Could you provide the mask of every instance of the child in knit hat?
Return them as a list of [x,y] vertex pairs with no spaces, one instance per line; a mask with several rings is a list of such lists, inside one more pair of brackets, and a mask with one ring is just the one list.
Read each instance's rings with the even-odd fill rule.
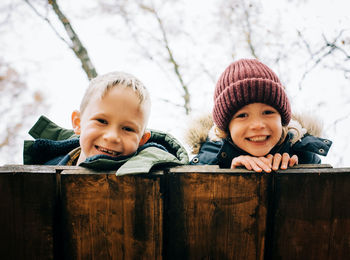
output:
[[[243,59],[232,63],[225,70],[217,83],[214,94],[214,105],[212,118],[201,119],[200,126],[194,126],[187,137],[193,149],[193,153],[199,153],[192,159],[191,164],[217,164],[223,168],[234,168],[242,166],[249,170],[270,172],[273,170],[286,169],[299,163],[304,164],[317,164],[321,162],[317,154],[326,156],[332,143],[330,140],[320,138],[310,134],[319,134],[319,129],[312,118],[303,123],[299,120],[291,120],[292,116],[289,100],[279,79],[271,69],[257,60]],[[210,133],[215,133],[214,139]],[[213,126],[211,120],[215,121]],[[312,132],[307,130],[314,129]]]

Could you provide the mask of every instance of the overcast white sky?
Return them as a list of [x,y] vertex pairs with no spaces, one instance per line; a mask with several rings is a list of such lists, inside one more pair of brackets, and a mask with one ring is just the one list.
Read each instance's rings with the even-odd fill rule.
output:
[[[78,60],[74,55],[45,22],[40,19],[28,6],[24,5],[13,13],[11,19],[14,23],[2,23],[0,29],[3,33],[0,42],[0,50],[4,59],[12,64],[21,73],[31,89],[38,89],[43,92],[50,107],[44,114],[60,125],[67,128],[71,127],[70,118],[71,112],[79,107],[80,101],[88,82]],[[135,45],[125,38],[125,32],[121,27],[118,32],[118,18],[113,19],[109,17],[82,12],[87,7],[95,5],[95,0],[79,1],[57,0],[62,9],[71,21],[75,29],[88,49],[91,58],[99,74],[115,70],[125,71],[134,74],[144,82],[149,89],[153,98],[152,116],[149,127],[170,132],[181,140],[189,121],[179,108],[161,100],[162,98],[169,99],[176,103],[181,103],[181,94],[172,83],[174,77],[163,68],[145,58],[140,58],[140,51],[135,49]],[[322,162],[340,166],[350,165],[349,133],[350,117],[335,126],[331,124],[336,118],[349,117],[350,105],[347,101],[350,94],[349,80],[344,82],[342,72],[325,74],[320,66],[305,81],[303,92],[297,88],[292,71],[288,77],[279,74],[284,72],[286,68],[273,68],[281,77],[290,83],[288,90],[293,103],[293,108],[303,108],[295,110],[312,111],[325,121],[326,136],[335,142],[328,157]],[[335,36],[338,28],[350,29],[349,13],[350,1],[311,0],[301,9],[286,9],[289,1],[273,0],[262,1],[265,22],[269,24],[274,18],[281,17],[281,28],[295,32],[295,28],[303,29],[309,35],[315,35],[315,39],[324,32]],[[196,33],[196,39],[203,39],[201,44],[189,49],[186,40],[175,44],[184,51],[185,59],[201,59],[200,55],[194,48],[208,48],[208,52],[213,52],[207,59],[200,61],[216,69],[212,73],[216,78],[228,64],[233,59],[219,48],[211,49],[206,39],[211,36],[210,20],[206,21],[203,17],[209,17],[216,1],[195,1],[185,1],[187,5],[184,17],[195,19],[198,27],[189,22],[185,23],[188,29]],[[187,80],[195,86],[192,91],[195,115],[211,110],[212,102],[212,93],[215,83],[206,81],[199,75]],[[21,154],[12,157],[13,161],[0,161],[0,163],[21,163]],[[52,15],[54,25],[64,34],[60,24]],[[7,2],[22,3],[18,0],[5,0],[0,5],[6,6]],[[339,154],[344,154],[343,162],[339,162]],[[299,66],[297,58],[294,66]],[[244,57],[244,53],[236,55]],[[316,98],[320,94],[324,98]],[[318,105],[324,101],[323,107]],[[337,104],[342,104],[341,109]]]

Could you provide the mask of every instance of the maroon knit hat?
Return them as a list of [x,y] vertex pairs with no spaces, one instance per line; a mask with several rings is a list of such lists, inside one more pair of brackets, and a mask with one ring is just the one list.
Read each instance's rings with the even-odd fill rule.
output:
[[282,121],[282,125],[288,125],[291,118],[291,108],[288,98],[280,81],[275,73],[270,68],[259,61],[254,59],[241,59],[229,65],[222,74],[217,83],[214,94],[214,98],[213,119],[215,123],[221,130],[226,131],[229,123],[235,113],[244,106],[253,103],[265,103],[275,108],[280,113]]

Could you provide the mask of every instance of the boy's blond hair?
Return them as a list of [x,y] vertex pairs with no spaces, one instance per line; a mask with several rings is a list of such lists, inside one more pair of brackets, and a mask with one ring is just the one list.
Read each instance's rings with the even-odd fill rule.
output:
[[127,73],[121,72],[112,72],[102,75],[98,76],[90,81],[90,83],[85,93],[80,105],[80,113],[83,114],[92,97],[103,98],[110,89],[114,87],[130,88],[134,91],[138,98],[141,106],[142,104],[145,110],[149,112],[151,104],[150,96],[148,91],[142,82],[132,75]]

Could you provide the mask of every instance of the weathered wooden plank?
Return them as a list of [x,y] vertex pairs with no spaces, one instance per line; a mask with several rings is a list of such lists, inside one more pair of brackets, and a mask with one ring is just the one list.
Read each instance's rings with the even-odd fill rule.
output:
[[164,240],[165,259],[263,259],[264,251],[265,232],[267,203],[268,175],[245,174],[241,175],[217,174],[193,174],[184,174],[168,175],[166,186],[168,191],[165,195]]
[[[78,166],[55,165],[26,165],[10,164],[6,164],[8,165],[0,166],[0,173],[10,173],[8,172],[17,173],[49,173],[54,172],[58,173],[64,170],[69,170],[70,172],[74,171],[75,173],[86,174],[98,174],[101,172]],[[108,172],[104,171],[101,173],[112,173],[116,171],[112,171]]]
[[[196,166],[192,165],[187,165],[183,166],[179,166],[175,167],[169,169],[169,173],[216,173],[214,174],[223,173],[253,173],[253,171],[246,170],[245,168],[241,167],[233,169],[227,169],[221,168],[220,169],[218,165],[200,165]],[[286,170],[279,171],[280,173],[299,172],[297,173],[306,172],[314,172],[319,170],[320,169],[329,169],[329,172],[333,172],[342,171],[343,169],[344,168],[339,168],[333,169],[331,165],[327,164],[300,164],[302,165],[297,165],[293,167]]]
[[33,165],[5,165],[0,167],[0,173],[10,173],[14,174],[19,173],[44,173],[55,173],[57,168],[57,166],[53,166]]
[[55,170],[44,168],[41,174],[23,172],[23,167],[21,172],[18,168],[15,172],[2,170],[0,174],[0,221],[1,225],[0,236],[0,259],[54,259],[56,245],[54,241],[55,231],[55,213],[56,185]]
[[275,192],[272,211],[270,215],[272,224],[271,228],[270,245],[267,255],[269,259],[348,259],[350,252],[350,168],[348,173],[333,173],[322,171],[318,174],[306,174],[302,173],[296,174],[275,175],[274,180]]
[[162,252],[162,225],[163,203],[160,192],[160,177],[133,175],[117,177],[113,174],[71,174],[67,171],[63,171],[61,175],[62,215],[62,227],[64,254],[64,258],[81,259],[160,259]]

